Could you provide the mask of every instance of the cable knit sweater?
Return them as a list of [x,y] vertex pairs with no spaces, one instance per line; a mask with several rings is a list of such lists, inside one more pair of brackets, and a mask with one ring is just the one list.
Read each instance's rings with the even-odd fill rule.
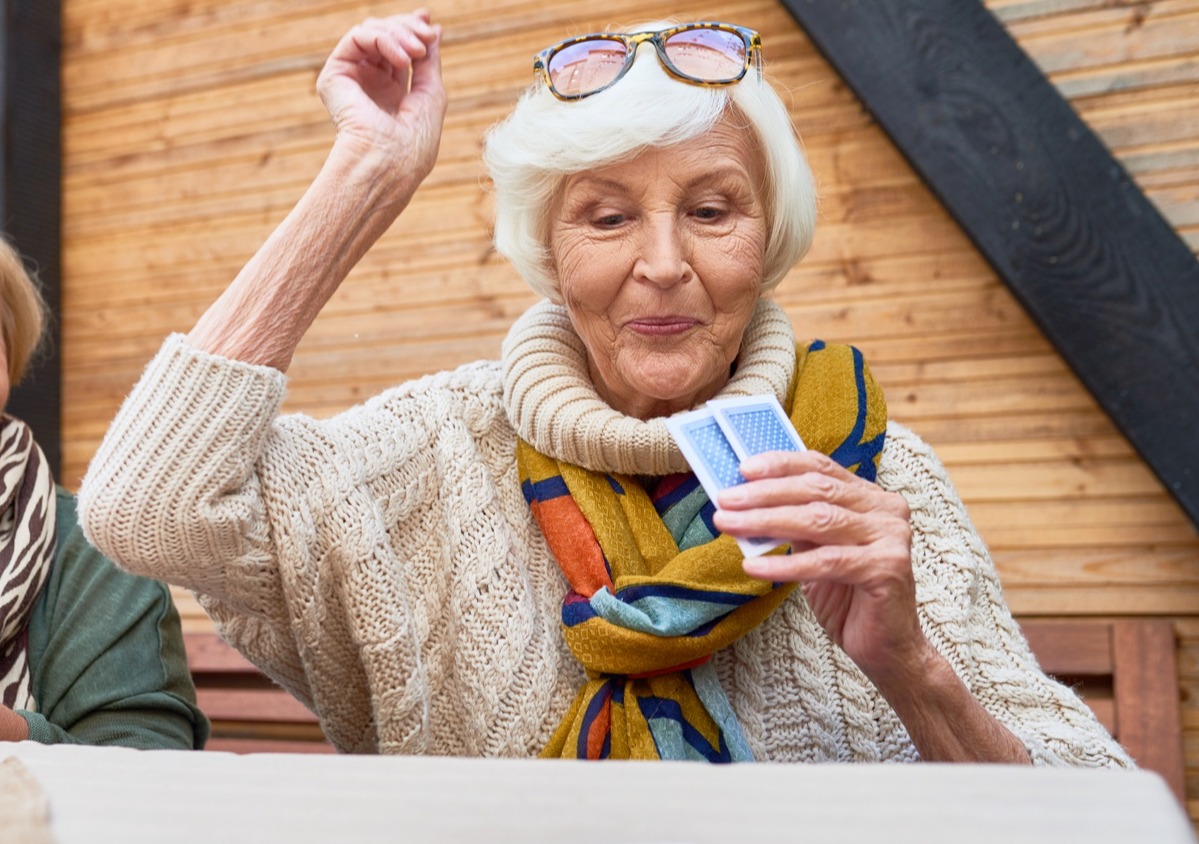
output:
[[[655,476],[686,468],[662,421],[625,418],[602,402],[588,379],[583,348],[562,309],[543,303],[516,322],[503,348],[503,362],[478,362],[402,385],[329,420],[277,415],[287,385],[281,372],[201,353],[177,336],[169,338],[121,409],[81,485],[79,503],[86,534],[105,553],[129,570],[194,589],[226,638],[318,714],[329,738],[342,751],[527,757],[541,751],[584,678],[559,632],[559,611],[567,587],[520,493],[514,456],[518,434],[544,453],[593,469]],[[904,495],[911,509],[918,610],[924,631],[987,710],[1021,739],[1037,763],[1097,766],[1132,764],[1075,695],[1040,672],[1005,605],[995,569],[937,459],[913,433],[892,422],[880,465],[879,484]],[[757,759],[779,761],[915,761],[919,756],[893,710],[844,652],[829,640],[797,591],[761,626],[716,657],[717,673]],[[795,366],[794,337],[784,313],[763,301],[754,315],[726,395],[773,392],[782,399]]]

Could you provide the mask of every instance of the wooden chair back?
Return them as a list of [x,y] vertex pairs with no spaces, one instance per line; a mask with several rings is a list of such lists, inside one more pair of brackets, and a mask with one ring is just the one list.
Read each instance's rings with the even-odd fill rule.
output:
[[322,734],[317,717],[290,694],[272,681],[213,632],[201,633],[186,633],[184,637],[190,669],[196,686],[198,705],[212,723],[212,734],[205,749],[230,751],[239,753],[270,752],[334,753],[334,749]]
[[1184,806],[1185,802],[1185,778],[1175,632],[1170,621],[1155,619],[1110,621],[1021,621],[1021,627],[1043,671],[1075,688],[1100,720],[1140,766],[1160,774]]

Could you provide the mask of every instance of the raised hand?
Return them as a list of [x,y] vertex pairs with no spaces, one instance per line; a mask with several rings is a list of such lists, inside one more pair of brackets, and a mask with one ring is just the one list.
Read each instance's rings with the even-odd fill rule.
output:
[[798,581],[815,616],[827,632],[873,680],[912,670],[927,654],[927,643],[919,627],[910,554],[911,534],[906,500],[850,473],[827,456],[813,451],[762,454],[745,462],[740,469],[747,483],[722,492],[714,522],[720,530],[739,536],[769,536],[789,540],[793,551],[788,556],[770,555],[745,560],[745,570],[749,575],[775,581]]
[[210,353],[286,371],[299,342],[319,312],[358,261],[404,209],[436,161],[447,97],[441,81],[439,47],[442,32],[422,9],[416,13],[366,21],[350,30],[337,44],[318,77],[318,91],[335,124],[338,136],[318,175],[295,206],[188,335],[189,343]]
[[361,152],[379,151],[393,159],[396,166],[420,179],[429,173],[436,159],[447,102],[440,71],[440,27],[431,23],[427,9],[381,19],[371,17],[353,28],[337,44],[318,77],[317,90],[337,129],[339,141],[361,146]]

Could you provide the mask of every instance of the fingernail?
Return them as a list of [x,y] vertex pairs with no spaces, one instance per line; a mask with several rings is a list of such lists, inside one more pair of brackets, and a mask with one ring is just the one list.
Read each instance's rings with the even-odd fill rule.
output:
[[740,528],[744,523],[744,518],[740,513],[722,510],[720,519],[726,530]]
[[747,497],[745,491],[736,486],[725,490],[720,493],[720,500],[728,504],[738,504],[744,502]]
[[773,572],[773,564],[763,557],[746,557],[743,562],[743,569],[749,576],[761,579],[770,579]]
[[761,471],[765,468],[763,459],[756,455],[746,459],[740,465],[740,469],[744,475],[747,472],[752,473],[756,473]]

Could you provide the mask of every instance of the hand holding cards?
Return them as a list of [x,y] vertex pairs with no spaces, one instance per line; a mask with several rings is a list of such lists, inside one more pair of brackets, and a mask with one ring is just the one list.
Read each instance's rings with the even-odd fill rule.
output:
[[[741,461],[760,453],[771,451],[802,451],[806,448],[774,394],[713,400],[707,403],[706,407],[666,418],[668,428],[710,499],[714,504],[720,491],[745,482],[739,471]],[[737,542],[747,556],[758,556],[784,543],[784,539],[758,538],[738,538]]]

